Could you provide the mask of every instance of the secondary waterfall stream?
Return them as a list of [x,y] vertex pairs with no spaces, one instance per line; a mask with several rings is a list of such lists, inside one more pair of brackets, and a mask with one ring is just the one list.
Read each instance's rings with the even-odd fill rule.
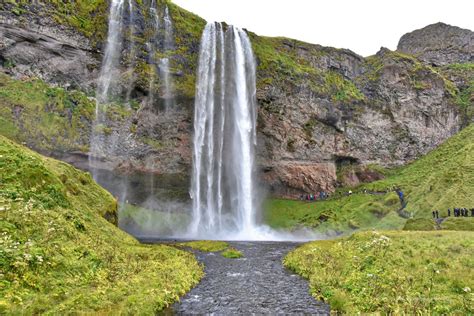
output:
[[230,235],[236,234],[246,238],[254,235],[256,228],[256,204],[254,180],[255,176],[254,155],[256,143],[256,95],[255,62],[249,38],[244,31],[230,25],[226,31],[221,23],[208,23],[202,35],[196,92],[194,122],[193,164],[191,194],[193,201],[193,219],[189,232],[191,236],[212,237],[220,236],[226,238]]

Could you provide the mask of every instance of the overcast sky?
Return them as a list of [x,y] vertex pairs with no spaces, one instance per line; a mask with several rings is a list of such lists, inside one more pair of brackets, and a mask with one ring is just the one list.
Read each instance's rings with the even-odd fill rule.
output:
[[322,45],[340,48],[348,48],[364,56],[374,55],[382,46],[395,50],[400,37],[406,33],[433,23],[440,22],[474,30],[474,0],[394,0],[388,1],[376,0],[222,0],[173,0],[173,2],[209,21],[224,21],[230,24],[250,30],[260,35],[273,36],[284,36]]

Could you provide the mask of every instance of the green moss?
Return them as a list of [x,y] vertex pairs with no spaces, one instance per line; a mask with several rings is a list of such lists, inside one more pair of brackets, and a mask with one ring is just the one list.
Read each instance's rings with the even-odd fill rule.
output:
[[102,313],[107,312],[130,314],[154,314],[178,299],[178,297],[195,285],[203,274],[202,269],[191,254],[163,245],[150,246],[140,245],[137,241],[114,226],[117,206],[115,199],[93,181],[90,175],[61,162],[43,157],[0,136],[0,243],[0,268],[2,272],[2,286],[0,292],[2,312],[13,315],[28,314]]
[[[107,29],[107,18],[108,2],[104,0],[74,1],[64,1],[56,0],[44,1],[35,1],[37,15],[46,15],[53,18],[57,22],[72,27],[90,39],[94,45],[105,40]],[[17,0],[11,0],[3,7],[18,15],[30,13],[31,1]]]
[[298,248],[285,257],[284,265],[309,280],[312,295],[329,303],[332,311],[350,314],[366,313],[387,314],[472,314],[474,310],[474,298],[471,293],[474,286],[474,232],[366,232],[354,234],[350,237],[341,239],[311,242]]
[[370,56],[365,59],[368,69],[368,70],[365,76],[371,81],[378,81],[380,77],[384,64],[382,60],[379,56],[373,55],[375,56]]
[[[62,88],[52,87],[38,79],[16,80],[0,72],[0,119],[3,123],[0,127],[0,134],[19,142],[24,142],[39,150],[52,151],[88,151],[90,129],[95,116],[96,101],[88,97],[82,92],[73,90],[69,91]],[[119,104],[113,103],[104,108],[107,118],[115,122],[119,122],[129,118],[132,112]],[[96,131],[108,135],[113,131],[109,126],[102,125],[96,127]]]
[[243,257],[243,256],[242,252],[234,248],[230,247],[228,249],[224,250],[221,254],[223,257],[233,259],[239,258]]
[[1,130],[2,134],[18,141],[23,141],[34,144],[40,149],[49,150],[53,149],[60,150],[78,150],[88,142],[89,122],[93,119],[95,106],[95,102],[87,98],[83,93],[75,91],[68,92],[61,88],[51,88],[42,81],[33,79],[24,81],[12,79],[6,75],[0,73],[0,117],[11,126],[16,126],[9,131],[5,129]]
[[409,219],[406,223],[403,229],[403,230],[412,231],[429,231],[436,230],[437,226],[434,220],[426,218],[417,218],[415,219]]
[[223,241],[222,241],[221,241],[199,240],[201,241],[195,241],[185,242],[177,244],[177,246],[184,247],[188,247],[197,250],[205,252],[217,252],[225,250],[228,248],[228,243]]
[[365,99],[365,97],[361,91],[354,85],[354,83],[346,79],[340,74],[336,72],[332,71],[326,71],[324,77],[324,86],[320,87],[323,93],[329,94],[334,102],[341,101],[345,101],[345,102],[353,100],[357,101],[361,101]]

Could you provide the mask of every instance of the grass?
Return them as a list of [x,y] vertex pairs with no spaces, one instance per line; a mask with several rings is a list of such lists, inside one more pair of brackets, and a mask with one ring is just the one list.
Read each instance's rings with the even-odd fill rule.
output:
[[[400,206],[396,194],[392,192],[385,194],[364,194],[363,190],[376,191],[390,191],[395,187],[400,187],[403,191],[408,202],[406,210],[416,218],[430,219],[432,210],[436,209],[440,210],[440,216],[447,216],[447,208],[462,207],[470,208],[474,206],[474,143],[470,140],[474,139],[474,125],[472,124],[420,159],[404,167],[384,171],[386,178],[372,183],[362,185],[351,190],[355,193],[350,196],[341,195],[346,189],[341,189],[329,200],[310,203],[302,201],[271,199],[266,202],[264,216],[265,222],[273,228],[294,229],[304,226],[313,228],[320,232],[332,234],[373,228],[386,229],[402,229],[407,221],[396,213]],[[426,227],[425,223],[407,223]]]
[[195,250],[206,252],[217,252],[226,250],[229,246],[227,242],[222,241],[200,240],[198,241],[193,241],[180,243],[176,244],[181,247],[187,247],[191,248]]
[[222,252],[221,254],[223,257],[233,259],[240,258],[243,256],[242,252],[234,248],[230,247]]
[[[92,122],[95,116],[96,101],[89,98],[82,92],[73,90],[69,91],[62,88],[52,87],[41,80],[33,78],[24,80],[16,80],[0,72],[0,124],[0,134],[18,142],[24,142],[38,150],[47,151],[87,151],[89,146],[89,136]],[[130,111],[118,104],[110,104],[107,108],[107,118],[116,122],[120,122],[124,120],[130,115]],[[99,131],[107,134],[113,132],[108,126],[98,126]]]
[[397,204],[393,204],[392,194],[385,197],[365,194],[356,194],[312,203],[308,202],[277,199],[273,199],[267,200],[264,209],[264,219],[265,223],[274,228],[296,230],[302,227],[310,227],[318,232],[330,235],[335,235],[361,229],[370,229],[378,225],[386,229],[401,229],[404,225],[406,220],[398,216],[396,212],[400,206],[397,197]]
[[61,162],[41,156],[0,136],[0,269],[2,273],[0,292],[0,314],[54,314],[77,313],[124,314],[154,314],[176,300],[199,281],[203,274],[202,268],[191,254],[165,245],[142,245],[115,226],[117,205],[115,199],[91,179],[90,175]]
[[[108,5],[107,1],[101,0],[75,1],[69,1],[52,0],[48,1],[39,1],[35,2],[38,15],[46,15],[52,18],[57,22],[61,24],[66,25],[75,29],[85,36],[91,39],[96,44],[100,41],[105,40],[107,29],[107,13]],[[19,16],[30,13],[31,1],[19,0],[10,0],[2,5],[2,9],[9,10]]]
[[345,314],[368,313],[395,314],[474,314],[474,232],[386,232],[363,232],[341,239],[311,242],[300,247],[288,254],[284,260],[285,266],[309,279],[312,296],[330,303],[332,311]]
[[243,257],[243,253],[235,248],[230,247],[228,243],[223,241],[199,240],[201,241],[194,241],[179,243],[176,244],[176,246],[181,247],[188,247],[198,251],[207,252],[220,252],[223,257],[231,259],[239,258]]

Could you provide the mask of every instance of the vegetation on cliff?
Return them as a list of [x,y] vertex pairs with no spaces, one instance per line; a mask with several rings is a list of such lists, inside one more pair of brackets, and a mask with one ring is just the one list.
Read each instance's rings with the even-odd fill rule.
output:
[[[436,149],[420,159],[406,166],[393,169],[385,170],[385,179],[362,185],[356,188],[341,188],[330,199],[311,203],[302,201],[277,200],[273,199],[268,201],[265,208],[265,221],[274,228],[297,228],[301,226],[309,226],[323,233],[341,233],[361,229],[400,229],[405,226],[406,218],[400,217],[397,212],[400,208],[398,197],[392,190],[397,187],[401,188],[408,203],[404,213],[412,215],[416,218],[425,218],[435,227],[434,222],[430,219],[432,210],[439,210],[442,217],[447,216],[447,209],[457,207],[471,208],[474,204],[474,142],[474,125],[471,124]],[[354,192],[350,195],[345,194],[350,190]]]
[[474,232],[361,232],[345,238],[333,240],[317,241],[306,244],[291,252],[283,261],[286,266],[309,280],[312,295],[329,303],[333,311],[349,314],[362,313],[401,314],[474,314],[474,240]]
[[192,255],[172,247],[161,245],[149,246],[143,245],[111,224],[116,222],[116,201],[110,194],[96,184],[89,175],[64,163],[41,156],[0,136],[0,268],[1,272],[0,303],[0,313],[14,314],[67,313],[97,312],[104,313],[153,314],[167,306],[197,283],[203,274],[202,269]]
[[[95,114],[96,103],[94,99],[77,90],[68,90],[58,87],[53,87],[38,79],[32,78],[26,78],[22,80],[14,79],[0,71],[0,134],[16,141],[28,144],[38,150],[62,152],[78,150],[87,152],[89,144],[89,138]],[[120,105],[114,104],[108,104],[106,116],[110,121],[120,123],[132,113]],[[105,126],[97,126],[97,132],[110,133],[111,129]]]

